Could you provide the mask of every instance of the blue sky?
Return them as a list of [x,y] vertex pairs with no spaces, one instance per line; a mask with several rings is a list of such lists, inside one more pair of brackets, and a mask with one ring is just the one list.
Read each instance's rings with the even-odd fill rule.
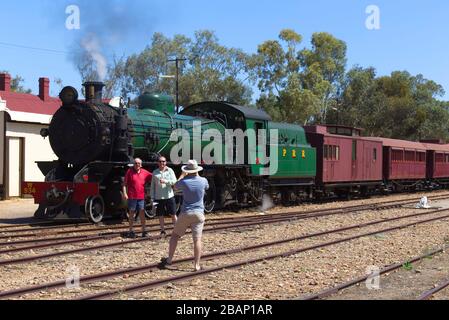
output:
[[[130,5],[126,19],[120,20],[136,25],[119,42],[109,45],[106,54],[109,58],[114,54],[121,56],[141,51],[149,42],[153,32],[161,32],[168,36],[183,34],[191,37],[196,30],[205,29],[214,30],[222,43],[227,46],[240,48],[249,53],[256,52],[258,44],[269,39],[276,39],[281,29],[292,28],[304,37],[303,44],[308,46],[313,32],[327,31],[348,44],[348,68],[356,64],[375,67],[380,75],[388,74],[395,70],[406,70],[413,74],[420,73],[442,85],[446,91],[445,99],[449,99],[449,29],[446,22],[449,14],[449,1],[445,0],[369,0],[342,0],[338,1],[324,0],[280,0],[276,1],[260,0],[229,0],[225,1],[199,0],[182,1],[178,0],[165,1],[159,0],[115,0],[115,3],[126,3]],[[25,86],[37,92],[37,80],[41,75],[52,79],[61,78],[64,84],[79,87],[81,81],[67,53],[83,32],[83,27],[107,6],[113,6],[110,1],[90,0],[98,4],[91,7],[85,0],[26,0],[10,1],[2,0],[2,17],[0,31],[0,69],[8,70],[14,75],[18,74],[25,78]],[[81,4],[81,30],[66,30],[65,25],[67,4]],[[368,16],[365,12],[367,5],[377,5],[380,10],[381,30],[368,30],[364,24]],[[55,53],[12,47],[1,43],[15,44],[62,51]],[[60,89],[52,83],[52,94],[56,95]]]

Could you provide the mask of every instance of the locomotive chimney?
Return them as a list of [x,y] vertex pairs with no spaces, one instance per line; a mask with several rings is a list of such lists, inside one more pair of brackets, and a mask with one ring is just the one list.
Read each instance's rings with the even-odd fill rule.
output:
[[85,82],[83,85],[85,89],[85,92],[86,102],[101,103],[102,103],[102,91],[104,86],[105,86],[103,82]]

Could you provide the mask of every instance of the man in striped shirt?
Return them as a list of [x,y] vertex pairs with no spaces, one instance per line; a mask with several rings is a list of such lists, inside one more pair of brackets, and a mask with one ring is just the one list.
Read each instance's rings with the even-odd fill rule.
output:
[[151,184],[150,193],[153,202],[157,207],[156,214],[159,218],[162,236],[166,236],[165,227],[165,216],[171,216],[172,218],[173,226],[177,220],[175,195],[173,189],[174,184],[177,182],[177,178],[173,170],[167,166],[167,161],[165,157],[160,157],[158,163],[159,168],[154,171]]

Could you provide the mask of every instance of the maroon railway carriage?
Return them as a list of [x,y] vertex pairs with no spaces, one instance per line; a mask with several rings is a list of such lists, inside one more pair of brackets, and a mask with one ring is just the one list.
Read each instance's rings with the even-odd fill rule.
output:
[[433,182],[437,182],[441,185],[449,185],[449,145],[426,143],[427,151],[427,179]]
[[383,178],[387,187],[393,190],[399,190],[420,188],[425,185],[427,176],[427,145],[424,143],[384,138],[366,138],[375,141],[381,142],[383,146]]
[[312,146],[317,149],[317,171],[316,182],[318,191],[322,190],[325,195],[329,192],[333,192],[339,195],[348,195],[352,193],[367,193],[368,191],[378,189],[382,184],[382,143],[378,141],[374,141],[360,136],[361,129],[341,126],[327,125],[305,126],[307,137]]

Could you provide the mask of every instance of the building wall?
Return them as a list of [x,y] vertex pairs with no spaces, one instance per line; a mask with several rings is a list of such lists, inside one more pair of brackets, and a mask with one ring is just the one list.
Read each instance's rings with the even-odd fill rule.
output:
[[4,185],[4,176],[3,178],[4,172],[4,155],[5,151],[4,140],[5,140],[4,135],[5,130],[4,129],[4,122],[5,112],[0,112],[0,186]]
[[50,147],[49,138],[45,139],[40,136],[40,130],[49,126],[38,124],[7,122],[6,129],[6,137],[20,137],[24,138],[24,181],[44,181],[44,177],[35,163],[37,161],[50,161],[58,159]]

